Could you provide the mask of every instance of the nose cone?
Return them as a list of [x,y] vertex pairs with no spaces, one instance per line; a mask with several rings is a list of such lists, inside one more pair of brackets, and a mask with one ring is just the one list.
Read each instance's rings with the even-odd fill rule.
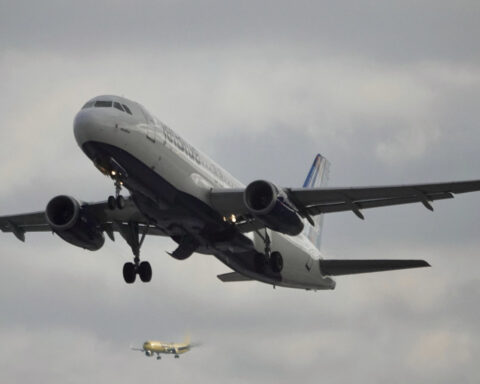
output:
[[101,112],[92,108],[83,109],[78,112],[74,119],[74,132],[75,138],[79,146],[82,147],[86,142],[94,140],[98,138],[102,131],[106,128],[105,123],[105,118],[101,116]]

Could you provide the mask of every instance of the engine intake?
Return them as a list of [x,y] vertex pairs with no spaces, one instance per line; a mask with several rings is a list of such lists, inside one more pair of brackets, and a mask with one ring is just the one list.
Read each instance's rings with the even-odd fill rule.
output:
[[285,192],[269,182],[262,180],[258,180],[249,184],[245,190],[244,195],[244,202],[248,210],[267,227],[275,231],[294,236],[300,234],[304,227],[303,222],[294,207],[289,201]]
[[76,246],[93,251],[99,249],[103,246],[105,239],[102,231],[98,229],[96,224],[86,213],[77,200],[69,196],[61,195],[53,198],[47,205],[45,212],[46,220],[54,232],[67,242]]

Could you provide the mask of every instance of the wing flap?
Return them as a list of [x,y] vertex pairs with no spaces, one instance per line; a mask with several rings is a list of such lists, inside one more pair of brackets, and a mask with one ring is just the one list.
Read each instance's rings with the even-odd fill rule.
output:
[[331,276],[335,276],[355,274],[377,272],[424,267],[430,267],[430,264],[423,260],[336,260],[332,259],[330,260],[320,260],[320,268],[323,275]]

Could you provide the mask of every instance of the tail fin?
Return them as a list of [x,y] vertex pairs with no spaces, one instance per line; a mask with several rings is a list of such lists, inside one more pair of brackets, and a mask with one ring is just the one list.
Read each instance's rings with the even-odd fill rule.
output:
[[186,333],[186,334],[184,338],[184,343],[188,345],[189,345],[191,341],[190,332]]
[[[319,154],[317,154],[309,171],[302,188],[326,187],[328,181],[330,164],[326,158]],[[321,243],[321,237],[323,222],[323,214],[314,217],[315,226],[313,226],[307,222],[305,223],[304,234],[319,250]]]

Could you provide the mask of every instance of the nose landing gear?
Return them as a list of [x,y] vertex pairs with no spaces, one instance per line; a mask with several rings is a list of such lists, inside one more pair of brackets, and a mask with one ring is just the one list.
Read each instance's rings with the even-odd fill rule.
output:
[[142,282],[149,282],[152,277],[152,269],[150,263],[146,261],[140,262],[140,249],[148,231],[148,225],[145,229],[140,238],[138,222],[129,222],[128,227],[121,230],[122,235],[130,246],[134,255],[133,263],[129,262],[125,263],[123,267],[123,276],[126,283],[131,284],[135,281],[137,273],[138,274]]
[[[117,208],[118,209],[122,209],[126,206],[125,198],[121,195],[122,181],[119,180],[119,178],[115,178],[115,196],[111,195],[112,196],[109,196],[107,201],[109,209],[113,210]],[[113,178],[116,175],[112,175]]]

